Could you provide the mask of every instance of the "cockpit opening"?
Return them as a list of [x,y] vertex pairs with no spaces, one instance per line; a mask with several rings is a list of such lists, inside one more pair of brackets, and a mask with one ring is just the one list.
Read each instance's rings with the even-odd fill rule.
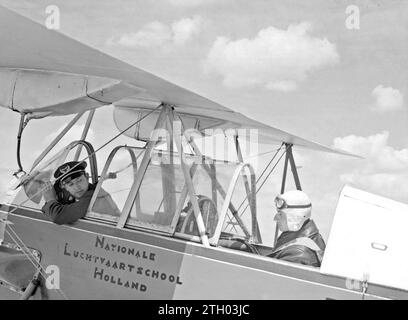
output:
[[[251,164],[243,162],[237,136],[235,138],[237,160],[217,160],[202,154],[193,140],[181,127],[181,137],[174,131],[174,110],[165,105],[157,116],[155,129],[163,129],[166,135],[157,135],[154,129],[149,141],[143,146],[118,145],[112,148],[104,164],[102,171],[98,172],[98,166],[94,148],[89,142],[78,140],[69,144],[47,161],[39,160],[34,166],[30,173],[22,178],[22,189],[12,203],[40,210],[44,204],[41,193],[44,182],[52,180],[55,169],[68,161],[84,160],[80,156],[84,154],[90,174],[90,182],[94,190],[86,211],[81,217],[89,221],[97,221],[119,228],[140,230],[201,243],[206,246],[219,246],[265,256],[270,254],[273,248],[262,244],[262,239],[257,217],[256,184],[255,172]],[[288,164],[295,168],[290,145],[286,145],[286,155],[283,188]],[[56,192],[62,201],[69,196],[56,186]],[[301,186],[294,172],[296,187]]]

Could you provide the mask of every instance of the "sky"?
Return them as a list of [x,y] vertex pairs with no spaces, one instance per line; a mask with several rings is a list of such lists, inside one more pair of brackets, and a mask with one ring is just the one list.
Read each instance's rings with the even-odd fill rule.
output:
[[[408,61],[406,54],[408,47],[408,2],[371,0],[359,1],[334,0],[290,1],[255,0],[120,0],[112,1],[90,0],[52,1],[0,0],[0,4],[45,25],[50,13],[45,10],[50,5],[56,5],[60,13],[60,32],[140,68],[179,85],[259,121],[324,145],[340,148],[364,157],[359,159],[294,148],[303,189],[313,201],[313,217],[327,240],[341,188],[346,184],[408,204],[408,110],[407,105],[408,85]],[[3,143],[0,161],[0,193],[4,193],[7,184],[16,168],[15,152],[19,115],[0,107],[0,137]],[[59,117],[42,121],[34,120],[27,127],[23,138],[22,151],[23,165],[29,166],[41,147],[68,121]],[[261,230],[268,240],[275,230],[273,199],[279,190],[279,174],[258,193],[259,216],[263,223]],[[259,157],[259,170],[268,161],[269,157]],[[271,146],[261,145],[259,152],[271,150]],[[109,121],[101,115],[100,122]]]

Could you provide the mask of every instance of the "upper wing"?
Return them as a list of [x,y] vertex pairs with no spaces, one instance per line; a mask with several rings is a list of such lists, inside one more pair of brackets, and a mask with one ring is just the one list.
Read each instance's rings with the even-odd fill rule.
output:
[[[200,118],[212,128],[251,128],[258,129],[262,142],[284,142],[312,149],[343,154],[349,153],[333,149],[288,133],[254,120],[219,104],[149,73],[101,52],[53,30],[49,30],[44,26],[0,6],[0,42],[2,46],[0,53],[0,105],[11,109],[28,113],[33,117],[70,114],[113,103],[120,109],[129,111],[131,107],[136,112],[141,107],[143,111],[161,103],[173,104],[178,113],[185,117],[192,116]],[[117,115],[116,120],[120,122],[121,117]]]
[[3,7],[0,7],[0,41],[1,45],[0,56],[0,68],[39,70],[106,78],[124,81],[131,85],[142,89],[162,102],[171,104],[202,108],[228,111],[229,109],[140,69],[101,52],[53,30],[49,30],[44,26],[15,13]]

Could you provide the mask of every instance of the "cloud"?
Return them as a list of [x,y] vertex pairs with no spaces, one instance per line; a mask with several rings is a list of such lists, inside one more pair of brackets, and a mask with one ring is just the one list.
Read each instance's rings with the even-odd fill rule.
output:
[[268,89],[271,90],[276,90],[286,92],[293,91],[297,89],[297,83],[294,81],[277,81],[279,82],[268,83],[264,86]]
[[[121,36],[116,42],[118,44],[127,47],[138,47],[136,46],[145,47],[149,47],[160,46],[169,41],[170,41],[172,36],[170,28],[162,23],[155,21],[146,25],[139,31],[135,33],[128,33]],[[113,45],[116,41],[111,40]]]
[[373,109],[376,111],[384,113],[385,112],[398,110],[403,108],[403,96],[400,91],[391,87],[386,87],[379,85],[372,91],[372,95],[376,100],[376,104]]
[[380,193],[384,193],[385,192],[391,194],[391,190],[395,194],[396,192],[407,193],[408,191],[408,183],[402,182],[402,177],[405,181],[407,177],[406,174],[402,176],[393,174],[385,173],[362,174],[361,172],[354,172],[347,174],[341,175],[341,179],[344,183],[359,184],[363,186],[374,190]]
[[402,149],[398,150],[388,145],[389,132],[385,131],[384,132],[366,137],[352,135],[341,138],[334,139],[334,147],[340,148],[350,152],[359,154],[366,158],[359,162],[359,166],[355,168],[350,172],[341,175],[341,180],[345,183],[353,184],[375,193],[382,194],[389,197],[396,197],[400,200],[407,200],[408,190],[408,149]]
[[[59,143],[60,145],[64,145],[65,146],[72,142],[72,141],[79,140],[81,137],[85,124],[75,124],[64,136]],[[46,136],[43,140],[43,144],[47,146],[51,143],[54,139],[65,127],[65,125],[64,125],[54,132],[51,133]],[[86,140],[87,141],[91,142],[91,143],[95,141],[95,134],[92,128],[89,128],[89,129]]]
[[369,172],[379,171],[384,172],[408,170],[408,149],[395,150],[395,149],[388,145],[389,131],[384,131],[384,132],[366,137],[361,137],[352,135],[341,138],[336,138],[334,141],[334,147],[342,149],[363,156],[369,163],[365,170]]
[[254,39],[242,39],[233,41],[226,37],[218,37],[209,52],[204,64],[206,72],[222,75],[224,85],[229,87],[262,86],[270,90],[291,91],[296,89],[299,82],[305,80],[308,72],[339,62],[339,57],[335,45],[327,40],[313,37],[309,33],[312,25],[306,22],[289,26],[287,30],[282,30],[271,26],[258,32]]
[[173,22],[170,26],[157,21],[151,22],[142,27],[138,32],[124,34],[119,37],[110,38],[107,42],[108,45],[119,45],[132,48],[135,47],[143,47],[147,48],[152,47],[158,47],[172,45],[182,45],[189,41],[192,37],[200,32],[202,21],[198,15],[191,18],[184,18]]
[[173,23],[171,27],[173,34],[173,40],[175,44],[183,44],[189,40],[194,35],[198,34],[200,30],[201,24],[201,20],[202,19],[197,16],[196,17],[190,18],[185,18],[180,20]]

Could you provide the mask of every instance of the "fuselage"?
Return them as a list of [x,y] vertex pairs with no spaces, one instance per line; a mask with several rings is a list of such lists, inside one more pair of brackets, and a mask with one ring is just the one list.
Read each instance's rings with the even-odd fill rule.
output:
[[[144,231],[120,228],[104,223],[82,219],[73,225],[56,225],[49,221],[41,212],[36,210],[19,208],[8,216],[14,230],[28,247],[37,250],[41,253],[41,264],[44,269],[59,270],[59,290],[43,288],[36,297],[51,299],[239,299],[381,299],[385,298],[408,299],[408,294],[404,291],[370,284],[364,295],[359,286],[350,287],[347,279],[320,274],[319,268],[303,266],[224,247],[204,247],[202,244]],[[5,297],[16,294],[1,286],[1,295]],[[11,209],[4,206],[0,209],[7,211]],[[12,241],[6,236],[4,241]]]

